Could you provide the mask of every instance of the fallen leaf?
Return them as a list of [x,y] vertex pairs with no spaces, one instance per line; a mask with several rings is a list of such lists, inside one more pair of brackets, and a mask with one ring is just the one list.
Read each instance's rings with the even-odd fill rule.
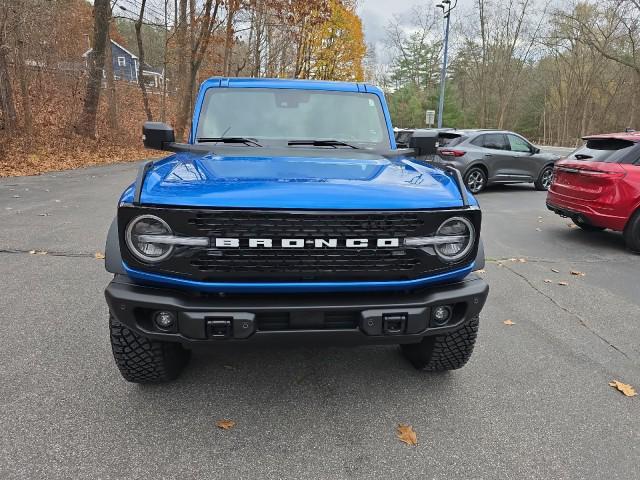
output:
[[633,387],[631,385],[622,383],[617,380],[614,380],[609,383],[610,386],[615,388],[626,396],[628,397],[632,397],[637,395],[637,393]]
[[517,262],[519,260],[516,258],[510,258],[509,261],[513,262]]
[[554,268],[552,268],[551,271],[555,273],[560,273],[560,271]]
[[476,270],[475,272],[481,274],[487,273],[486,272],[486,270],[482,269],[478,269],[480,270]]
[[41,213],[39,214],[38,215],[38,216],[42,216],[45,217],[51,215],[48,213]]
[[558,285],[561,286],[568,286],[568,283],[566,282],[558,282]]
[[540,228],[536,228],[536,231],[540,232],[543,230]]
[[570,274],[574,276],[577,276],[582,277],[586,275],[585,273],[578,271],[570,271]]
[[216,424],[217,427],[224,430],[229,430],[235,427],[236,423],[232,420],[228,420],[224,419],[226,420],[219,420]]
[[514,323],[511,319],[503,321],[504,324],[508,326],[510,326],[515,325],[515,321]]
[[568,228],[573,229],[578,228],[578,226],[572,223],[571,224],[567,224]]
[[527,263],[527,260],[525,258],[521,258],[517,260],[521,263]]
[[49,253],[46,251],[37,251],[36,254],[39,255],[46,255]]
[[105,259],[105,255],[104,254],[100,252],[96,252],[94,256],[97,259]]
[[539,221],[540,220],[544,218],[542,216],[538,216]]
[[399,440],[404,443],[411,446],[417,446],[417,434],[410,425],[399,424],[397,428],[396,434]]
[[545,278],[544,283],[552,283],[554,282],[550,279],[546,279]]

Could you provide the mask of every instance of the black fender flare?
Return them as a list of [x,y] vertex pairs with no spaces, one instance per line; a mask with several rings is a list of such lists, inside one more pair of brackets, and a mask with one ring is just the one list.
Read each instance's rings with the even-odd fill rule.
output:
[[485,256],[484,247],[482,239],[480,239],[474,265],[474,270],[480,270],[485,268]]
[[123,267],[120,246],[118,227],[117,216],[112,222],[108,232],[105,248],[105,269],[110,273],[126,275],[126,273]]

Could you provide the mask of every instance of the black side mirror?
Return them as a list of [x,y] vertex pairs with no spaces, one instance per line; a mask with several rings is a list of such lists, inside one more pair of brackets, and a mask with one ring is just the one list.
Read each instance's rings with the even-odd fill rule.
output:
[[409,141],[409,147],[414,150],[416,156],[435,155],[437,151],[438,131],[420,130],[415,130],[412,135]]
[[143,126],[143,143],[146,148],[158,150],[170,150],[169,145],[175,142],[175,135],[172,127],[162,122],[152,122],[146,121]]
[[539,154],[541,151],[541,149],[537,147],[532,147],[532,154]]

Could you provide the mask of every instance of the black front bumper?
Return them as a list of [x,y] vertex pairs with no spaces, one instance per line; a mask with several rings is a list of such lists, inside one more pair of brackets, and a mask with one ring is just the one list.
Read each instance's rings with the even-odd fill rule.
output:
[[[104,292],[112,315],[119,321],[144,336],[159,340],[180,342],[186,344],[215,344],[221,342],[281,342],[290,343],[305,342],[339,344],[393,344],[418,342],[425,336],[445,333],[456,329],[481,312],[488,294],[489,286],[474,273],[461,282],[407,292],[343,293],[300,293],[269,295],[241,294],[227,295],[193,295],[188,292],[137,284],[124,275],[117,275]],[[153,319],[157,311],[171,312],[177,320],[168,330],[159,330]],[[437,306],[450,306],[450,319],[445,326],[436,326],[432,316],[432,309]]]

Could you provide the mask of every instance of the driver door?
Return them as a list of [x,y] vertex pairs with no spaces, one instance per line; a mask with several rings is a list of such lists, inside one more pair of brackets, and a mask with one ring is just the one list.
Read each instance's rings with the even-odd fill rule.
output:
[[506,134],[509,146],[510,154],[501,165],[501,169],[502,179],[506,180],[523,181],[533,181],[535,173],[539,170],[536,159],[534,155],[534,147],[521,136],[513,134]]

